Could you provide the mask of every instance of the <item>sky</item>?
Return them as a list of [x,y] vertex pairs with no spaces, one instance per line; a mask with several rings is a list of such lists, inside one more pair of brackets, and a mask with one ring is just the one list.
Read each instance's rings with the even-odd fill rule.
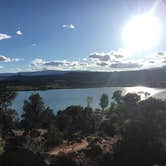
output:
[[[11,0],[0,0],[0,18],[1,22],[0,27],[0,73],[13,72],[35,71],[44,70],[80,70],[103,71],[137,70],[149,68],[165,66],[166,62],[166,44],[164,30],[166,23],[165,19],[166,13],[166,0],[106,0]],[[148,41],[145,37],[147,33],[136,33],[140,30],[129,24],[131,19],[147,13],[153,9],[153,16],[159,20],[159,22],[154,22],[148,29]],[[159,23],[160,25],[160,36],[157,36],[158,40],[154,45],[151,41],[156,39],[154,34],[157,30],[155,29],[149,30]],[[123,39],[123,35],[125,27],[128,23],[131,30],[126,34],[127,38]],[[129,47],[125,47],[129,36],[130,38]],[[151,48],[143,48],[148,42]],[[143,42],[138,41],[138,36],[142,37],[140,38]]]

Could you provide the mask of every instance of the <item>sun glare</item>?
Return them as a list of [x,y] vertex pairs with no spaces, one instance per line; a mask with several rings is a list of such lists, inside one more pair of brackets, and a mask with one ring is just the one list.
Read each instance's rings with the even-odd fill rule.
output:
[[161,26],[159,21],[158,18],[151,13],[147,13],[149,14],[145,14],[138,16],[133,17],[126,25],[124,28],[123,33],[123,39],[126,49],[134,51],[150,49],[156,45],[157,45],[160,39],[161,31]]
[[153,96],[159,92],[163,91],[160,89],[151,88],[142,86],[137,86],[135,87],[130,87],[124,88],[124,93],[123,91],[124,94],[122,95],[126,95],[128,93],[134,93],[138,94],[141,98],[141,100],[147,99],[149,97]]

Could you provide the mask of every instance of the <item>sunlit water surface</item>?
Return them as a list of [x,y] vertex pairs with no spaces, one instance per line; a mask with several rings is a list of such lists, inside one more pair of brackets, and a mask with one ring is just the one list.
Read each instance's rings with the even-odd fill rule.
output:
[[138,86],[136,87],[109,87],[97,88],[77,89],[64,89],[56,90],[58,89],[53,90],[39,91],[20,91],[17,96],[13,103],[13,107],[20,113],[22,112],[22,109],[24,101],[25,100],[33,93],[38,93],[42,96],[44,101],[46,105],[52,108],[56,112],[65,108],[68,106],[73,105],[77,105],[86,106],[87,104],[87,96],[91,96],[93,99],[91,106],[94,108],[100,108],[99,104],[100,96],[104,93],[109,95],[110,101],[114,91],[118,90],[122,90],[123,94],[130,93],[136,93],[141,96],[142,100],[152,96],[153,97],[161,98],[162,99],[166,99],[166,89],[152,88]]

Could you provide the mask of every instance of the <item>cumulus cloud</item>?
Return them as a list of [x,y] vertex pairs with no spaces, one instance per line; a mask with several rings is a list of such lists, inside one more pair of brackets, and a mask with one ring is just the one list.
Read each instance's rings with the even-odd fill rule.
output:
[[113,71],[132,70],[145,69],[165,66],[166,62],[166,52],[162,51],[151,54],[151,56],[143,57],[135,59],[134,57],[128,56],[127,55],[124,51],[120,50],[117,51],[103,52],[95,52],[90,54],[86,57],[79,61],[59,60],[55,60],[49,61],[41,59],[35,59],[32,61],[31,68],[32,66],[34,70],[43,70],[47,69],[52,70],[80,70],[99,71]]
[[32,61],[32,65],[37,66],[38,65],[42,65],[46,63],[47,62],[42,59],[37,58]]
[[100,63],[96,63],[96,65],[101,66],[108,66],[108,64],[104,62],[98,62]]
[[33,68],[40,70],[44,69],[48,69],[52,70],[50,69],[61,70],[80,70],[80,69],[84,70],[87,65],[87,63],[83,62],[85,63],[77,61],[58,60],[60,61],[46,61],[42,59],[35,59],[31,62],[33,63],[31,64]]
[[47,62],[43,65],[48,66],[59,66],[63,65],[68,64],[66,61],[66,63],[59,61],[50,61],[52,62]]
[[62,25],[62,28],[71,29],[75,29],[76,28],[75,25],[71,24],[66,24]]
[[49,61],[41,59],[34,59],[32,62],[32,67],[39,70],[46,69],[48,69],[53,70],[51,69],[60,70],[82,70],[101,71],[112,71],[120,69],[122,70],[129,69],[136,69],[142,67],[141,63],[139,63],[131,61],[126,61],[126,59],[124,59],[125,55],[125,54],[123,51],[119,50],[118,51],[102,52],[98,52],[92,53],[88,55],[88,58],[83,58],[82,61],[78,61],[58,60]]
[[143,62],[144,64],[144,68],[152,68],[161,67],[165,65],[166,57],[166,52],[164,51],[159,51],[157,52],[156,52],[153,54],[147,59]]
[[103,62],[110,61],[115,61],[116,59],[120,59],[124,57],[125,55],[125,54],[122,50],[118,50],[118,51],[103,52],[96,52],[89,54],[89,58],[94,59],[100,61],[105,61]]
[[5,34],[0,33],[0,40],[9,39],[12,37],[12,36]]
[[154,64],[155,62],[156,61],[150,60],[149,63]]
[[1,55],[0,56],[0,62],[11,62],[11,58]]
[[0,62],[17,62],[22,60],[24,59],[16,58],[11,58],[1,55],[0,56]]
[[15,32],[17,33],[15,34],[19,35],[23,35],[23,34],[21,30],[19,30]]
[[136,63],[132,62],[116,62],[118,63],[114,63],[109,66],[112,68],[117,68],[121,69],[119,68],[123,69],[121,68],[126,69],[134,68],[138,68],[142,67],[142,64],[137,63],[135,62]]
[[76,61],[70,61],[64,60],[62,61],[50,61],[45,63],[44,66],[60,67],[75,68],[77,68],[86,64],[87,63],[83,63]]
[[162,51],[154,53],[154,56],[152,57],[157,58],[161,58],[166,57],[166,52],[165,51]]
[[165,52],[157,52],[156,56],[165,56],[166,54]]
[[109,55],[102,53],[91,53],[89,56],[89,58],[98,59],[96,60],[105,61],[109,61],[111,59]]

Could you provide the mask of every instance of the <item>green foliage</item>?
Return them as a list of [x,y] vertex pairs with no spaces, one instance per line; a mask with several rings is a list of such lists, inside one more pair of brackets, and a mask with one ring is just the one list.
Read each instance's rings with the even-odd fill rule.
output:
[[17,94],[15,93],[17,92],[5,90],[3,89],[4,90],[0,89],[0,110],[4,110],[5,111],[10,105],[11,107],[12,102],[15,98]]
[[42,123],[41,124],[41,128],[47,129],[50,128],[51,125],[55,123],[56,119],[55,114],[54,116],[53,110],[48,107],[41,113],[41,114],[40,118]]
[[2,155],[5,150],[4,151],[5,145],[5,141],[1,136],[0,138],[0,155]]
[[145,165],[150,166],[160,161],[160,157],[159,157],[161,153],[160,149],[161,145],[159,139],[158,141],[159,136],[155,127],[156,126],[151,127],[153,126],[147,125],[144,121],[134,120],[129,120],[124,123],[124,124],[121,129],[122,129],[121,134],[123,137],[122,141],[114,152],[117,154],[115,161],[117,165],[121,165],[122,163],[125,165]]
[[67,134],[67,135],[71,135],[72,133],[81,132],[92,132],[94,130],[95,122],[94,115],[91,109],[89,108],[83,109],[83,107],[77,106],[69,106],[71,107],[67,107],[64,111],[58,113],[56,119],[57,126],[59,130]]
[[140,105],[140,108],[141,106],[143,110],[153,111],[160,110],[166,110],[166,101],[163,100],[150,97],[151,98],[149,98],[146,100],[141,101],[139,105]]
[[43,140],[34,139],[31,137],[29,137],[26,142],[26,143],[23,144],[23,148],[24,148],[33,152],[34,153],[41,153],[45,151],[46,147],[46,142]]
[[129,93],[125,95],[122,100],[124,100],[122,101],[128,105],[136,105],[140,100],[141,99],[139,95],[133,93]]
[[[114,165],[143,165],[150,166],[155,163],[159,163],[163,154],[162,150],[165,145],[161,142],[166,139],[166,131],[165,133],[166,123],[165,121],[166,117],[166,102],[156,99],[150,98],[146,100],[140,102],[140,97],[135,94],[128,94],[122,98],[122,104],[118,105],[115,111],[117,115],[116,121],[112,121],[112,125],[116,126],[118,133],[116,134],[121,134],[122,140],[115,149],[115,156]],[[113,114],[110,117],[111,120]]]
[[13,128],[16,128],[18,124],[18,116],[17,112],[13,109],[6,109],[6,111],[0,110],[0,127],[3,133],[3,135],[5,135],[8,133],[6,132]]
[[102,121],[102,123],[100,125],[99,131],[103,133],[104,133],[109,136],[113,136],[114,134],[114,129],[112,123],[112,121],[110,120],[104,120],[106,121]]
[[60,132],[58,128],[57,129],[55,125],[52,125],[48,130],[47,136],[46,139],[46,145],[48,148],[51,147],[59,145],[63,143],[64,136],[62,132]]
[[24,113],[22,115],[22,123],[21,121],[22,127],[24,127],[26,129],[33,129],[44,128],[48,128],[51,123],[55,120],[55,117],[52,110],[48,107],[46,108],[44,104],[43,100],[38,93],[31,95],[28,100],[24,101],[24,105],[23,107]]
[[114,92],[112,98],[117,104],[120,104],[122,96],[122,91],[120,90],[118,90]]
[[18,117],[16,111],[14,109],[10,108],[11,105],[13,100],[15,99],[16,95],[17,94],[13,91],[8,91],[4,89],[0,89],[0,128],[2,132],[2,134],[4,137],[11,128],[15,128],[17,125]]
[[76,162],[68,155],[62,154],[56,157],[54,162],[55,162],[57,166],[77,166]]
[[0,159],[0,164],[3,166],[48,166],[45,162],[43,157],[39,154],[34,154],[33,152],[26,149],[20,148],[22,149],[18,148],[20,149],[15,149],[8,151],[4,152]]
[[109,102],[109,98],[107,94],[103,94],[100,99],[100,105],[103,111],[104,111],[104,109],[108,106]]
[[[24,148],[34,152],[44,152],[48,148],[62,144],[64,139],[67,139],[73,141],[77,138],[82,139],[82,137],[98,135],[102,136],[100,141],[101,145],[96,144],[91,144],[91,150],[88,156],[88,162],[93,155],[93,160],[97,161],[96,156],[99,156],[100,160],[106,165],[130,165],[141,166],[139,165],[151,166],[155,163],[160,163],[160,165],[165,165],[166,161],[165,156],[166,152],[165,148],[166,136],[166,101],[152,98],[142,101],[140,101],[140,95],[129,93],[122,97],[122,91],[115,91],[112,98],[114,101],[108,111],[94,111],[90,107],[90,101],[88,107],[84,108],[80,106],[71,106],[62,111],[59,111],[56,116],[50,108],[45,106],[43,101],[39,94],[33,94],[24,102],[22,119],[21,124],[26,129],[30,129],[34,131],[39,128],[46,129],[46,133],[40,140],[39,137],[33,137],[33,134],[26,135],[27,142],[23,146]],[[2,129],[2,133],[7,131],[15,127],[17,123],[17,116],[16,111],[10,108],[9,107],[15,95],[8,95],[10,96],[6,98],[0,93],[0,128]],[[113,148],[113,153],[107,149],[108,154],[103,154],[101,147],[102,143],[107,148],[107,141],[102,141],[115,135],[120,138],[119,142],[112,145],[112,142],[109,142]],[[55,163],[61,165],[76,165],[75,161],[67,155],[62,156],[55,157]],[[108,106],[109,102],[108,94],[103,94],[100,99],[100,105],[103,110]],[[3,153],[4,147],[4,141],[0,139],[0,153]],[[83,154],[88,149],[86,149],[80,153]],[[110,141],[112,141],[111,137]]]

